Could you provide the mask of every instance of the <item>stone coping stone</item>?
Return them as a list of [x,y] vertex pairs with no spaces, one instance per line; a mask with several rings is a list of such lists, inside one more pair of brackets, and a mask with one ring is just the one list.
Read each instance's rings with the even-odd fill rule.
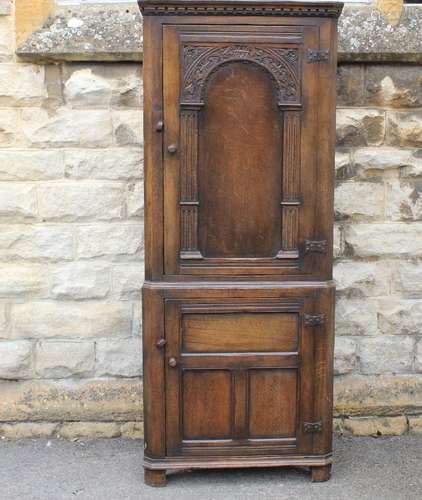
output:
[[[143,57],[142,45],[143,41],[142,17],[136,4],[132,3],[120,3],[115,5],[105,4],[75,5],[57,7],[41,28],[32,33],[16,52],[21,59],[38,62],[83,61],[142,61]],[[399,62],[422,63],[422,5],[406,5],[399,22],[396,26],[390,24],[374,6],[346,5],[339,20],[339,39],[338,56],[340,62]]]
[[142,61],[143,57],[142,45],[143,41],[143,31],[142,18],[137,4],[129,3],[120,3],[115,5],[105,4],[99,4],[58,6],[52,15],[47,18],[42,27],[32,33],[23,44],[18,47],[17,54],[21,59],[40,62],[73,61]]

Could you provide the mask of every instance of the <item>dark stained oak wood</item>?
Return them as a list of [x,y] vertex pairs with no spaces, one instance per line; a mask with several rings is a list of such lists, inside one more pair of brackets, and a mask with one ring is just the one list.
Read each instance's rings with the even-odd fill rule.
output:
[[153,470],[146,468],[144,470],[144,480],[147,485],[155,487],[162,487],[166,486],[166,471],[164,470]]
[[331,476],[331,464],[326,464],[328,465],[320,466],[315,466],[311,467],[311,472],[312,482],[324,482],[329,480]]
[[274,257],[279,250],[281,243],[281,189],[282,143],[281,115],[277,108],[277,98],[270,74],[259,66],[245,64],[241,62],[231,62],[214,74],[208,84],[206,99],[199,136],[199,246],[202,255],[210,257],[253,257]]
[[285,313],[222,313],[218,314],[188,314],[184,316],[182,326],[182,344],[185,352],[264,352],[279,351],[296,352],[298,345],[298,315]]
[[327,481],[331,472],[334,323],[334,286],[332,272],[335,106],[336,23],[342,4],[246,0],[139,0],[144,16],[145,241],[146,265],[143,295],[144,406],[145,426],[145,484],[164,487],[168,470],[214,467],[310,466],[312,481]]

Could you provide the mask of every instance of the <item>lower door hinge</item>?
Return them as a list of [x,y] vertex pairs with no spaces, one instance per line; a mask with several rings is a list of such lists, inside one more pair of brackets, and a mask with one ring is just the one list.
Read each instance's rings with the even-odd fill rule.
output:
[[308,62],[311,63],[324,62],[329,60],[329,49],[308,49]]
[[306,326],[310,326],[312,327],[322,325],[325,323],[325,314],[318,314],[314,315],[306,314],[304,316],[304,322]]
[[304,429],[305,433],[312,433],[321,432],[322,430],[322,421],[319,421],[315,422],[304,422]]

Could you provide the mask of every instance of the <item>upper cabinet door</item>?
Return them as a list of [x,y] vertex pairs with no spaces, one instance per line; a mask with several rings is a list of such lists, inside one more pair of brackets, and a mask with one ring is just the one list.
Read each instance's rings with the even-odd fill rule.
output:
[[328,210],[318,211],[324,198],[331,207],[330,176],[332,165],[329,157],[323,162],[318,152],[319,142],[330,134],[330,130],[320,131],[318,124],[321,112],[319,98],[319,62],[311,55],[319,50],[319,26],[303,26],[291,22],[283,26],[188,25],[164,27],[163,51],[164,153],[164,271],[166,275],[282,275],[309,278],[320,276],[330,259],[331,236],[326,229],[332,225],[321,222]]

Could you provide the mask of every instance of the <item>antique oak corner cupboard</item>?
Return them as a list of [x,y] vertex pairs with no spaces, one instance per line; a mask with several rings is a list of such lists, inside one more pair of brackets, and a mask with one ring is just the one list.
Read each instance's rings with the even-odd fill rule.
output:
[[139,0],[144,17],[145,240],[146,256],[146,279],[143,292],[144,334],[145,481],[152,486],[165,485],[167,470],[232,467],[309,466],[314,482],[329,479],[332,456],[332,384],[334,289],[332,278],[333,169],[335,120],[336,25],[343,4],[328,2],[288,2],[277,0]]

